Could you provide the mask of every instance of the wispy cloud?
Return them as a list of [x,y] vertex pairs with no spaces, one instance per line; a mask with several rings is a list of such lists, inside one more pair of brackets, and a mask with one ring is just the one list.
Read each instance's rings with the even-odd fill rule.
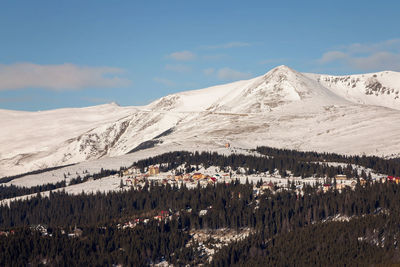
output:
[[388,52],[378,52],[365,57],[358,57],[349,59],[351,65],[358,69],[369,71],[372,70],[389,70],[400,71],[400,53],[396,54]]
[[328,63],[333,61],[346,59],[349,56],[345,53],[340,51],[331,51],[324,53],[320,59],[318,59],[318,62],[322,64]]
[[171,87],[176,85],[176,83],[170,80],[165,78],[156,77],[152,79],[154,80],[152,81],[154,81],[165,86]]
[[179,73],[186,73],[191,71],[192,69],[191,67],[186,65],[180,64],[168,64],[166,65],[165,66],[165,70],[171,71]]
[[16,63],[8,65],[0,64],[0,90],[12,90],[26,88],[41,88],[58,91],[69,90],[76,90],[88,88],[107,88],[124,87],[132,83],[127,79],[117,76],[125,72],[122,69],[109,67],[92,67],[80,66],[72,64],[52,65],[41,65],[30,63]]
[[196,56],[193,52],[186,50],[184,51],[180,51],[174,52],[168,55],[167,54],[167,58],[169,58],[178,61],[188,61],[193,60],[197,57]]
[[373,53],[383,51],[395,51],[400,52],[400,38],[395,38],[397,39],[392,39],[374,43],[356,43],[349,45],[340,47],[344,50],[346,50],[352,53]]
[[213,68],[206,68],[208,69],[204,69],[203,72],[205,75],[209,76],[215,73],[215,69]]
[[253,75],[249,72],[243,72],[239,71],[226,67],[224,68],[217,69],[213,68],[207,68],[202,70],[203,74],[207,76],[211,76],[223,81],[232,81],[246,79],[250,78]]
[[400,39],[394,39],[381,42],[366,44],[357,43],[339,47],[338,49],[326,52],[317,61],[320,65],[325,65],[333,63],[339,63],[356,70],[367,71],[392,70],[400,71]]
[[247,79],[251,77],[251,73],[247,72],[242,72],[228,68],[227,67],[225,68],[219,69],[217,73],[217,77],[221,80],[227,81],[231,81],[238,80]]
[[246,42],[228,42],[228,43],[213,45],[205,45],[200,47],[203,49],[226,49],[240,47],[246,47],[251,46],[251,44]]

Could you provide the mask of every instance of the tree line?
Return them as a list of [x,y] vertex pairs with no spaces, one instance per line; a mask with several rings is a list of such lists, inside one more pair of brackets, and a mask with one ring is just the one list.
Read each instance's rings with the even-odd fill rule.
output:
[[261,146],[254,149],[261,154],[273,157],[280,158],[285,158],[289,157],[296,158],[300,161],[309,162],[336,162],[340,163],[353,164],[369,168],[377,172],[393,176],[400,176],[400,158],[385,159],[380,157],[374,156],[360,156],[356,155],[348,156],[332,153],[328,153],[306,152],[299,151],[286,149],[280,149],[268,147]]
[[238,172],[243,167],[247,175],[264,172],[274,173],[277,169],[280,175],[284,177],[288,176],[288,172],[297,177],[328,177],[332,178],[338,174],[344,174],[356,178],[362,175],[349,164],[344,168],[341,166],[334,166],[324,163],[310,161],[306,161],[295,153],[278,156],[263,156],[236,154],[226,155],[221,155],[215,152],[194,152],[179,151],[177,152],[171,152],[141,160],[134,163],[131,165],[139,168],[143,171],[148,166],[157,164],[161,164],[160,171],[165,171],[176,170],[178,174],[192,172],[198,170],[200,166],[207,168],[211,166],[215,166],[227,171],[232,170]]
[[33,194],[40,192],[52,190],[64,187],[66,186],[66,182],[64,181],[59,181],[61,182],[53,183],[48,183],[43,185],[39,185],[31,187],[23,187],[12,185],[4,186],[6,185],[0,185],[0,200],[5,199],[26,195]]

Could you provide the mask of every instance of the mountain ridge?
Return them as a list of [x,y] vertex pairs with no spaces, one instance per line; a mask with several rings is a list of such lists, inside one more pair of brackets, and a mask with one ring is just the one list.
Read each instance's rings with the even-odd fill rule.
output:
[[[19,112],[0,110],[0,119],[11,127],[0,136],[0,144],[5,148],[0,154],[0,176],[14,174],[37,169],[126,154],[145,142],[156,139],[155,148],[174,146],[178,148],[202,149],[207,150],[229,141],[239,147],[251,148],[257,145],[264,145],[305,150],[361,154],[391,155],[400,152],[400,138],[393,133],[400,131],[400,99],[395,98],[400,87],[400,73],[390,72],[341,76],[301,73],[283,65],[271,70],[265,74],[254,78],[197,90],[180,92],[163,97],[145,106],[129,107],[120,107],[112,103],[98,106],[76,109],[63,109],[38,112]],[[175,129],[166,136],[159,136],[170,129]],[[382,127],[386,129],[384,133],[377,134]],[[26,127],[32,130],[26,133]],[[371,90],[374,94],[366,94]]]

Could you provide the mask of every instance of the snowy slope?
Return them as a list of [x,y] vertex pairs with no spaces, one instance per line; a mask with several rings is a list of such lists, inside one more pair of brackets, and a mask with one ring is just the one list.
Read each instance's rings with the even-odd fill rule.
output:
[[336,76],[313,74],[304,74],[307,76],[316,81],[336,94],[341,96],[355,103],[370,105],[382,106],[400,110],[400,72],[385,71],[384,72],[356,75]]
[[99,159],[124,155],[136,147],[156,146],[148,151],[158,153],[173,150],[214,150],[222,147],[225,142],[231,142],[235,147],[253,148],[257,145],[265,145],[306,150],[325,151],[352,154],[373,154],[387,156],[399,155],[400,147],[400,101],[397,96],[400,85],[400,73],[392,72],[337,77],[326,75],[300,73],[285,66],[280,66],[254,79],[169,95],[142,107],[129,107],[123,108],[112,104],[80,109],[65,109],[42,112],[23,112],[0,110],[0,121],[10,127],[0,133],[0,176],[16,174],[41,168]]
[[2,148],[0,151],[0,176],[6,173],[15,173],[14,168],[18,172],[26,170],[31,170],[55,166],[53,164],[38,160],[48,155],[52,155],[56,147],[84,133],[108,123],[111,123],[134,112],[137,108],[133,107],[126,108],[120,107],[114,104],[108,104],[99,106],[84,108],[71,108],[37,112],[25,112],[4,110],[0,110],[0,122],[8,127],[3,127],[0,136],[0,143]]

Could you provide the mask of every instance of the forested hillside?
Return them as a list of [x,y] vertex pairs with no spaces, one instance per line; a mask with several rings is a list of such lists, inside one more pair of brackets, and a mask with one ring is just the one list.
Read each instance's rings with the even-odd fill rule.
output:
[[[260,190],[261,183],[254,184],[235,181],[198,186],[193,189],[187,188],[183,182],[178,186],[156,184],[150,181],[140,190],[131,189],[105,193],[70,195],[63,192],[53,192],[47,197],[37,196],[25,201],[14,201],[7,205],[0,206],[0,266],[40,265],[59,266],[85,265],[96,266],[108,266],[120,264],[124,266],[141,266],[164,262],[177,266],[202,264],[216,266],[252,265],[257,266],[301,266],[318,265],[329,266],[387,264],[400,263],[398,242],[400,237],[400,185],[393,182],[374,181],[367,178],[365,185],[358,183],[354,189],[344,188],[340,191],[333,188],[324,193],[320,191],[320,185],[307,185],[299,192],[294,184],[281,191]],[[398,169],[397,161],[365,157],[344,157],[339,155],[310,153],[264,148],[257,148],[258,152],[266,156],[252,156],[238,155],[224,156],[212,153],[173,152],[133,163],[138,169],[162,162],[162,168],[177,168],[176,172],[184,172],[197,166],[212,165],[236,171],[240,167],[245,169],[248,173],[278,169],[282,173],[293,172],[303,175],[313,174],[328,178],[332,175],[345,172],[346,168],[327,166],[326,161],[365,165],[372,169],[396,174]],[[195,235],[200,231],[216,231],[230,228],[239,235],[246,229],[251,234],[221,246],[220,240],[211,234],[207,241],[197,241]],[[352,174],[358,171],[352,168]]]

